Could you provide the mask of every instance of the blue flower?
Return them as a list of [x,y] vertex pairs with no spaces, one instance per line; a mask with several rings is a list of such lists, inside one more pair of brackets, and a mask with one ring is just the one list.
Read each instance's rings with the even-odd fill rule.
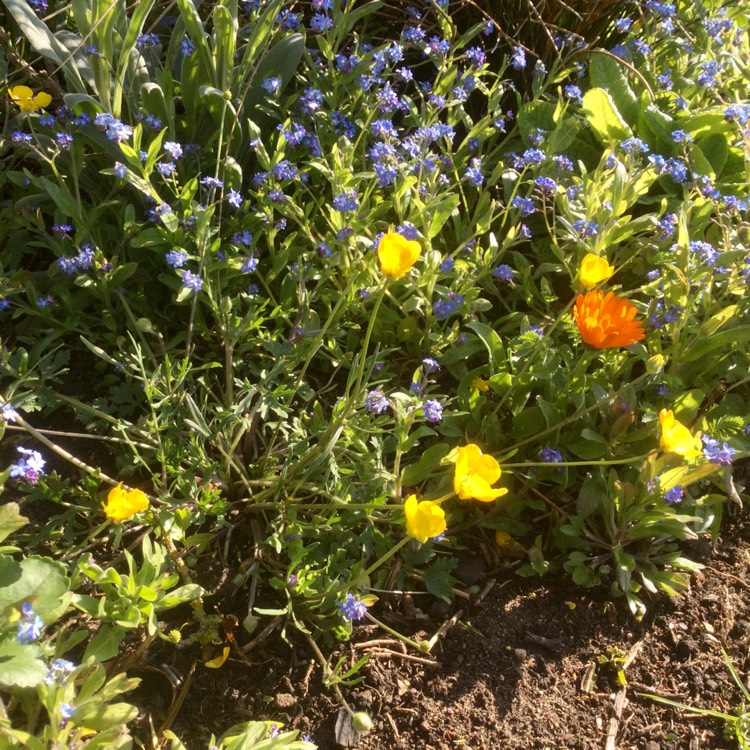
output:
[[539,456],[542,462],[555,463],[559,463],[564,461],[562,453],[558,450],[548,446],[541,450]]
[[209,176],[205,176],[200,180],[200,184],[204,187],[209,190],[219,190],[223,188],[223,181],[217,178]]
[[466,170],[466,177],[472,186],[481,186],[484,178],[481,171],[481,160],[477,158],[473,158],[470,163],[470,167]]
[[511,202],[511,206],[519,210],[523,218],[528,217],[535,213],[536,209],[535,203],[532,199],[515,196]]
[[640,139],[635,137],[630,138],[622,141],[620,144],[621,149],[626,153],[631,154],[637,154],[639,153],[648,154],[650,150],[648,146]]
[[442,422],[443,406],[436,400],[426,400],[423,406],[423,410],[426,421],[435,424]]
[[313,88],[307,88],[300,98],[299,102],[301,111],[306,114],[311,115],[318,111],[322,107],[324,100],[322,92],[320,90]]
[[503,281],[511,281],[513,278],[513,271],[510,265],[505,264],[501,264],[494,268],[492,272],[493,277]]
[[334,197],[332,203],[334,209],[342,212],[347,211],[356,211],[359,205],[357,191],[353,189],[349,189]]
[[713,463],[717,463],[723,465],[731,465],[736,450],[726,442],[719,444],[719,441],[711,438],[703,434],[702,439],[704,445],[703,452],[704,458]]
[[360,600],[358,596],[350,594],[347,594],[345,600],[338,604],[338,608],[341,615],[348,620],[360,620],[364,618],[367,611],[367,607],[365,603]]
[[431,358],[426,358],[422,360],[422,366],[424,370],[425,374],[431,374],[440,370],[441,369],[439,363],[435,359]]
[[447,257],[441,262],[440,267],[441,272],[446,273],[450,273],[454,267],[455,261],[452,257]]
[[276,76],[264,79],[260,87],[269,93],[274,96],[278,94],[282,85],[282,81],[280,77]]
[[535,184],[545,196],[551,196],[556,192],[557,188],[556,180],[546,177],[541,176],[536,178]]
[[333,19],[323,13],[317,13],[310,19],[310,29],[318,33],[322,33],[333,27]]
[[17,412],[11,405],[7,403],[3,403],[0,409],[0,419],[9,422],[15,422],[19,416]]
[[125,177],[127,173],[127,168],[122,164],[118,162],[115,162],[114,171],[115,176],[121,179]]
[[450,49],[450,43],[438,36],[432,36],[428,42],[428,49],[430,53],[436,55],[443,54],[447,54]]
[[187,38],[183,38],[180,43],[180,52],[183,57],[189,57],[195,52],[195,47],[191,40]]
[[546,156],[543,150],[535,148],[525,150],[521,158],[524,166],[538,166],[545,160]]
[[663,498],[668,504],[672,504],[679,503],[683,499],[684,495],[684,488],[680,485],[676,485],[676,486],[664,492]]
[[22,604],[22,611],[23,619],[18,622],[17,627],[17,639],[20,644],[26,645],[40,639],[44,625],[40,617],[34,613],[33,608],[27,603]]
[[58,658],[54,660],[48,669],[47,674],[43,680],[48,687],[56,683],[61,685],[65,685],[67,680],[67,675],[76,669],[76,665],[68,660]]
[[486,58],[484,51],[478,47],[468,48],[466,52],[466,57],[471,66],[479,68],[485,64]]
[[226,199],[229,204],[235,208],[240,208],[242,204],[243,200],[242,196],[240,192],[233,189],[230,189]]
[[390,405],[382,390],[369,391],[366,396],[364,404],[365,409],[366,409],[372,413],[378,415],[385,413]]
[[525,52],[523,48],[516,46],[513,55],[511,59],[511,65],[514,69],[519,70],[526,68],[527,62]]
[[439,299],[433,303],[433,313],[438,320],[444,320],[456,313],[463,304],[464,300],[463,296],[454,292],[448,292],[448,299]]
[[626,33],[630,28],[633,22],[632,19],[626,17],[622,17],[614,20],[614,26],[615,30],[619,33]]
[[202,288],[202,280],[200,277],[189,270],[184,270],[182,277],[182,282],[183,286],[196,292],[199,292]]

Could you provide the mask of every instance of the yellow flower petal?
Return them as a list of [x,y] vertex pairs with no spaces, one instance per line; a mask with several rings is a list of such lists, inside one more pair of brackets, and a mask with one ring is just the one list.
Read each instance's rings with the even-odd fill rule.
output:
[[660,442],[662,450],[687,457],[694,457],[702,454],[702,443],[699,437],[693,436],[689,429],[674,418],[673,410],[662,409],[659,416],[662,432]]
[[107,503],[103,503],[102,506],[106,516],[117,523],[119,523],[130,518],[137,513],[148,508],[149,504],[148,498],[142,491],[137,489],[129,490],[124,490],[121,483],[114,488],[108,493]]
[[421,249],[419,242],[408,240],[398,233],[387,233],[381,238],[378,248],[378,257],[383,275],[392,279],[400,279],[408,273],[420,255]]
[[581,263],[578,276],[580,283],[586,288],[592,288],[603,281],[609,278],[615,271],[614,267],[610,265],[606,259],[589,252],[584,258]]
[[431,501],[418,501],[416,495],[412,494],[406,500],[404,506],[407,533],[422,543],[426,542],[430,538],[438,536],[446,529],[445,513],[439,505]]
[[230,647],[226,645],[223,649],[222,654],[208,661],[204,662],[204,666],[211,668],[220,668],[226,661],[228,657],[230,652]]
[[475,444],[470,444],[457,450],[454,480],[454,491],[460,499],[475,499],[484,502],[489,502],[507,493],[506,488],[494,489],[490,485],[500,479],[501,469],[494,457],[482,453],[481,449]]
[[35,96],[30,88],[26,86],[20,85],[8,89],[8,94],[12,101],[20,108],[21,112],[34,112],[38,109],[48,106],[52,100],[51,96],[45,92],[40,92]]

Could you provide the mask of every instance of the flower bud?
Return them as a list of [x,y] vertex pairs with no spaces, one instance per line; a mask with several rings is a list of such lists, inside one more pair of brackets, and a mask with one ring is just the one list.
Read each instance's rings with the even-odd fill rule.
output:
[[370,731],[374,728],[374,724],[370,716],[365,712],[357,712],[352,717],[352,724],[355,729],[356,730],[361,733],[365,733]]

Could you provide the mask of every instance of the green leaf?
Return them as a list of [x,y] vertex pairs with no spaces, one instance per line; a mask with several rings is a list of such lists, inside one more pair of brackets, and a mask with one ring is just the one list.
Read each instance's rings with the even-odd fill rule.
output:
[[712,463],[706,463],[692,467],[688,465],[675,468],[662,473],[659,478],[659,487],[663,492],[680,485],[684,487],[711,475],[722,469],[720,465]]
[[491,374],[495,374],[506,363],[506,356],[503,344],[501,338],[493,328],[483,323],[477,321],[473,321],[467,324],[468,328],[475,332],[487,349],[492,370]]
[[726,136],[721,133],[712,133],[696,144],[702,154],[710,164],[713,172],[716,177],[720,176],[727,162],[729,151],[729,145],[727,141]]
[[427,234],[430,240],[439,234],[443,226],[449,217],[458,206],[460,201],[460,196],[455,193],[449,193],[431,207],[431,219]]
[[77,725],[84,726],[99,731],[103,731],[115,727],[121,726],[133,720],[138,714],[138,709],[134,706],[124,702],[107,705],[95,704],[76,708],[71,718]]
[[217,5],[213,12],[215,60],[217,85],[223,90],[228,90],[231,84],[238,28],[237,11],[237,0],[225,0],[227,5]]
[[583,107],[584,113],[592,129],[603,145],[610,145],[626,139],[632,136],[632,132],[620,114],[610,94],[605,90],[598,88],[592,88],[583,95]]
[[33,599],[34,610],[46,624],[50,624],[67,609],[70,599],[65,568],[62,564],[45,557],[27,557],[19,563],[0,558],[0,611],[9,606]]
[[451,446],[446,443],[439,443],[428,448],[423,452],[419,460],[415,463],[404,467],[401,474],[401,482],[403,486],[410,487],[419,484],[424,481],[432,475],[434,470],[438,467],[451,450]]
[[10,502],[0,507],[0,543],[15,531],[28,523],[28,519],[20,515],[18,503]]
[[8,9],[24,35],[35,50],[44,57],[52,61],[62,69],[65,75],[68,89],[80,93],[85,93],[86,87],[75,64],[66,48],[52,33],[46,25],[41,21],[28,3],[23,0],[1,0]]
[[595,87],[603,89],[610,93],[619,111],[627,122],[631,124],[636,124],[640,111],[640,101],[629,84],[625,66],[609,55],[592,54],[589,64],[589,71],[592,83]]
[[455,584],[455,580],[451,574],[458,561],[456,558],[445,557],[436,559],[430,563],[429,567],[421,571],[420,574],[428,591],[434,596],[447,602],[451,602],[451,587]]
[[0,685],[7,687],[20,687],[24,688],[33,687],[41,683],[46,675],[47,671],[47,666],[41,658],[39,648],[32,644],[22,645],[13,639],[0,642]]
[[194,600],[203,595],[203,588],[196,584],[187,584],[172,591],[159,601],[156,609],[161,610],[171,608],[182,603]]
[[102,625],[100,629],[94,637],[88,644],[84,653],[83,661],[92,656],[96,663],[102,663],[117,656],[120,645],[125,635],[125,631],[120,627],[113,625]]
[[734,347],[750,339],[750,325],[743,325],[717,333],[707,338],[703,337],[696,338],[686,350],[682,353],[681,360],[685,362],[692,362],[700,359],[704,359],[707,355],[717,349],[723,349],[726,347]]

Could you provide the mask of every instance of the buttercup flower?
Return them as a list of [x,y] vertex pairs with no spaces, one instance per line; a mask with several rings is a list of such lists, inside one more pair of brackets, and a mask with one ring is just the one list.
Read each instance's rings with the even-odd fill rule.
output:
[[505,488],[494,489],[490,486],[501,477],[501,468],[494,457],[482,453],[481,449],[476,444],[470,444],[464,447],[458,448],[455,466],[454,485],[454,490],[459,499],[476,499],[483,502],[490,502],[504,495],[509,491]]
[[392,279],[400,279],[408,273],[420,255],[421,249],[419,242],[408,240],[398,233],[391,232],[383,235],[378,246],[378,257],[383,275]]
[[149,504],[148,498],[142,491],[137,489],[129,490],[124,490],[121,483],[109,492],[106,505],[103,502],[102,506],[107,517],[118,523],[128,519],[137,513],[148,508]]
[[620,347],[629,345],[644,338],[643,323],[635,320],[636,310],[634,305],[610,292],[606,296],[600,291],[592,291],[577,297],[573,315],[584,342],[599,349]]
[[659,415],[662,433],[660,441],[661,448],[666,452],[675,453],[687,457],[699,456],[702,452],[702,443],[700,437],[694,437],[688,428],[676,420],[672,410],[662,409]]
[[29,87],[21,85],[8,89],[8,95],[15,104],[18,105],[21,112],[31,113],[49,105],[53,98],[45,92],[40,92],[35,95]]
[[406,530],[408,534],[422,543],[433,537],[439,536],[446,528],[445,514],[441,507],[432,501],[418,501],[416,495],[412,494],[405,501],[404,509],[406,520]]
[[609,278],[614,272],[614,267],[609,264],[606,258],[596,255],[592,253],[588,253],[582,261],[579,270],[578,278],[580,282],[585,288],[590,289],[594,287],[601,282]]

